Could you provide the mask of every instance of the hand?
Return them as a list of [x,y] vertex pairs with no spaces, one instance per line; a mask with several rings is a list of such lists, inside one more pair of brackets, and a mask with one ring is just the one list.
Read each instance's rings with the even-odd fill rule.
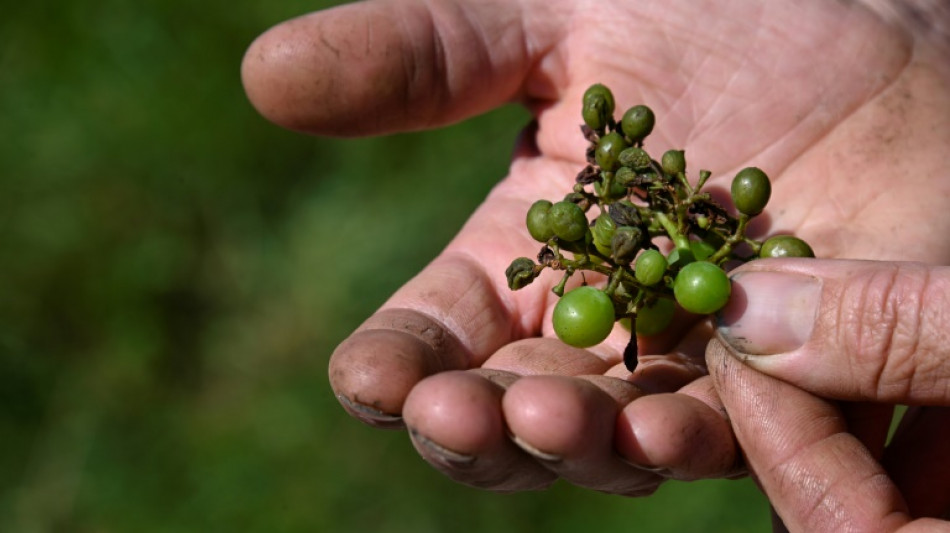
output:
[[946,95],[935,73],[922,66],[934,57],[900,26],[888,24],[861,4],[820,1],[785,4],[743,1],[717,2],[697,13],[694,2],[594,2],[554,1],[414,2],[393,0],[355,4],[293,20],[267,32],[247,51],[242,74],[251,100],[264,115],[289,128],[320,134],[363,135],[440,126],[517,99],[534,111],[538,122],[525,132],[507,178],[500,183],[441,256],[405,286],[333,353],[330,381],[345,408],[367,423],[384,426],[408,425],[420,452],[454,479],[498,491],[545,487],[558,475],[589,488],[631,494],[649,493],[667,476],[689,478],[735,474],[736,450],[709,378],[701,378],[708,325],[701,324],[678,344],[673,339],[642,346],[642,366],[632,377],[621,367],[622,332],[590,351],[572,350],[552,339],[550,277],[514,294],[506,287],[503,272],[509,261],[536,249],[523,227],[524,214],[534,199],[562,197],[583,164],[584,142],[578,132],[580,95],[593,82],[607,83],[622,107],[644,102],[655,109],[659,122],[646,147],[653,152],[685,147],[689,160],[715,173],[711,184],[726,187],[733,171],[750,164],[766,169],[774,180],[772,218],[757,229],[762,232],[793,232],[809,241],[821,257],[910,258],[935,261],[948,255],[947,183],[931,179],[944,163],[932,147],[946,139]]
[[[917,263],[837,261],[823,260],[753,262],[735,273],[736,296],[723,312],[718,341],[711,342],[707,359],[720,396],[730,416],[750,469],[791,531],[892,531],[897,530],[950,531],[950,523],[910,519],[922,517],[950,518],[950,349],[946,338],[950,329],[950,267],[935,267]],[[912,404],[888,447],[883,447],[888,428],[873,422],[878,416],[889,414],[894,404]],[[818,396],[849,402],[834,404]]]

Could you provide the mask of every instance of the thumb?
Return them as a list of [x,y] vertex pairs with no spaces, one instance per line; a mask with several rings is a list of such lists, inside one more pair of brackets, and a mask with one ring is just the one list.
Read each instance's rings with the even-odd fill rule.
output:
[[720,314],[717,332],[733,354],[761,372],[784,380],[816,394],[835,399],[950,405],[950,268],[914,263],[839,260],[787,259],[754,261],[733,272],[733,299]]

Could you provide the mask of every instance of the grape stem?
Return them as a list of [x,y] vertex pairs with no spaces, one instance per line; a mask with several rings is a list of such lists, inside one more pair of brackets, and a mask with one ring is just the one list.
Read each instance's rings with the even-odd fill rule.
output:
[[700,170],[699,180],[695,189],[697,191],[701,190],[704,185],[711,175],[711,172],[708,170]]
[[687,253],[691,251],[690,246],[689,239],[681,233],[673,222],[667,217],[665,213],[657,212],[655,214],[656,219],[662,226],[676,247],[682,253]]
[[743,213],[739,213],[738,222],[735,232],[732,235],[728,236],[722,246],[706,260],[710,262],[717,264],[729,256],[732,252],[734,247],[741,242],[747,242],[745,235],[746,229],[751,217]]
[[574,272],[573,268],[567,268],[565,273],[560,281],[556,286],[552,288],[552,292],[559,297],[563,296],[564,290],[567,282]]

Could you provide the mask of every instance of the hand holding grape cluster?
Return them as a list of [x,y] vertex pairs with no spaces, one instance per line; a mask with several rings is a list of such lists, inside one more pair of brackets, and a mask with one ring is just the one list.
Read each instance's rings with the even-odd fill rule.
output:
[[[762,242],[745,235],[750,220],[763,211],[771,195],[771,182],[763,171],[752,166],[739,171],[731,183],[731,196],[738,215],[734,216],[701,190],[712,173],[701,169],[695,186],[687,179],[685,153],[680,150],[669,150],[657,161],[643,149],[643,140],[652,132],[656,118],[650,108],[640,104],[629,109],[616,122],[614,94],[602,84],[594,84],[583,94],[582,131],[589,143],[587,154],[588,165],[578,174],[572,191],[559,201],[537,200],[528,211],[525,224],[532,237],[543,244],[536,261],[525,256],[514,260],[505,272],[512,291],[528,286],[545,268],[564,271],[563,277],[552,291],[560,297],[553,314],[554,331],[564,343],[587,348],[605,340],[617,320],[629,320],[633,331],[623,359],[631,372],[636,366],[636,337],[659,334],[669,326],[677,305],[695,314],[713,314],[727,304],[732,286],[723,268],[726,263],[743,262],[760,257],[814,257],[811,247],[801,239],[786,235],[774,236]],[[591,271],[607,276],[607,286],[603,290],[586,285],[564,294],[566,283],[577,271]],[[666,237],[674,244],[671,252],[665,256],[653,240]]]

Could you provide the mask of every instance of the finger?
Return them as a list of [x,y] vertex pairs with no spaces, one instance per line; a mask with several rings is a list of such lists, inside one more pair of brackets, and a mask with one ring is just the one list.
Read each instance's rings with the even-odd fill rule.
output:
[[691,383],[678,393],[668,393],[643,396],[625,407],[617,421],[615,443],[618,453],[628,461],[673,479],[690,480],[706,478],[735,477],[744,473],[731,428],[709,378],[702,378]]
[[733,347],[741,359],[761,372],[780,378],[819,395],[832,398],[900,403],[950,405],[950,267],[936,267],[915,263],[820,260],[765,260],[750,262],[734,275],[733,298],[721,314],[718,335]]
[[498,0],[482,2],[414,2],[410,0],[386,0],[361,2],[307,15],[278,25],[260,36],[248,49],[242,65],[242,78],[250,101],[267,118],[287,128],[321,134],[344,135],[378,134],[443,125],[490,109],[517,97],[527,72],[535,66],[539,54],[558,41],[552,9],[548,11],[542,25],[532,27],[522,18],[521,3]]
[[655,491],[663,478],[639,468],[632,467],[618,458],[613,448],[613,435],[616,416],[620,408],[642,394],[641,390],[628,381],[599,375],[609,368],[609,362],[587,350],[571,347],[556,339],[537,338],[522,340],[506,345],[484,362],[481,372],[507,372],[534,377],[522,378],[511,385],[503,400],[503,412],[513,441],[551,471],[575,485],[612,493],[638,497]]
[[482,368],[500,370],[524,376],[533,375],[549,375],[570,376],[603,374],[610,364],[588,350],[569,346],[555,338],[531,338],[512,342],[502,347],[483,363]]
[[950,440],[950,409],[942,407],[909,408],[884,455],[883,464],[907,501],[912,517],[945,517],[950,510],[950,448],[947,444]]
[[367,423],[379,427],[398,428],[402,426],[401,412],[407,394],[416,383],[425,377],[440,371],[467,368],[467,355],[456,337],[433,319],[415,311],[404,309],[383,310],[368,320],[336,349],[330,358],[329,373],[331,386],[343,406],[350,414]]
[[444,255],[398,291],[385,306],[362,325],[333,352],[329,366],[330,384],[341,403],[352,415],[369,424],[381,427],[400,427],[402,407],[411,388],[423,378],[441,371],[471,368],[478,365],[515,335],[521,335],[508,308],[498,297],[498,288],[480,266],[457,256]]
[[[631,373],[624,364],[617,364],[607,371],[606,375],[627,380],[646,392],[653,393],[674,392],[694,380],[706,374],[704,350],[713,330],[709,320],[697,321],[697,317],[691,316],[685,322],[691,326],[687,333],[683,325],[675,326],[683,332],[674,346],[669,340],[661,343],[640,343],[640,354],[635,371]],[[646,351],[664,347],[668,351],[660,352]]]
[[502,413],[501,405],[504,388],[498,383],[505,380],[497,372],[492,378],[473,372],[445,372],[424,380],[413,389],[405,404],[405,420],[415,447],[423,457],[439,470],[456,481],[480,488],[503,492],[541,489],[551,484],[557,477],[539,464],[509,439]]
[[628,403],[640,393],[636,388],[619,380],[603,389],[597,385],[610,379],[601,377],[591,381],[560,376],[534,376],[520,379],[509,387],[502,402],[504,416],[514,441],[550,470],[571,483],[599,491],[630,496],[641,496],[653,493],[663,480],[661,476],[624,462],[614,450],[614,431],[620,405]]
[[843,418],[833,405],[786,383],[757,372],[736,360],[718,340],[712,340],[707,351],[707,362],[713,382],[728,413],[737,438],[745,454],[747,463],[789,531],[890,531],[908,523],[909,517],[903,499],[884,471],[858,439],[849,433]]
[[652,392],[673,392],[707,373],[705,366],[704,352],[705,346],[712,333],[712,326],[709,320],[704,320],[694,324],[691,330],[680,338],[679,343],[668,352],[662,355],[645,355],[640,357],[640,363],[630,380],[634,383],[645,390]]

